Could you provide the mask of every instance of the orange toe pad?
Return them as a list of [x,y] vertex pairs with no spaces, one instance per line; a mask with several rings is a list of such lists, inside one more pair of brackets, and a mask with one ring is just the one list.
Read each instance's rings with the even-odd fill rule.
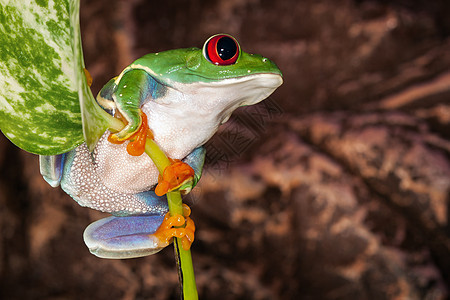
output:
[[173,237],[180,238],[181,240],[181,244],[184,250],[189,250],[194,240],[195,234],[195,225],[191,218],[189,218],[190,210],[188,206],[183,203],[183,212],[184,216],[178,215],[170,216],[170,213],[167,213],[161,225],[153,235],[161,242],[159,246],[164,247],[170,244]]
[[181,186],[186,182],[193,179],[195,173],[193,169],[187,164],[181,161],[177,160],[167,167],[165,169],[162,176],[160,176],[158,184],[155,189],[156,195],[161,196]]

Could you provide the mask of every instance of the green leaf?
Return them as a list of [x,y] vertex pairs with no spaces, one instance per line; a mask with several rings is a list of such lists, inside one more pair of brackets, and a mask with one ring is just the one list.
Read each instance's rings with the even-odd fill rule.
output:
[[69,151],[84,141],[83,130],[88,144],[91,150],[102,133],[109,127],[119,127],[117,120],[110,116],[97,105],[86,82],[79,25],[79,0],[42,0],[28,1],[18,0],[12,1],[0,0],[0,129],[14,144],[29,152],[44,155],[53,155]]

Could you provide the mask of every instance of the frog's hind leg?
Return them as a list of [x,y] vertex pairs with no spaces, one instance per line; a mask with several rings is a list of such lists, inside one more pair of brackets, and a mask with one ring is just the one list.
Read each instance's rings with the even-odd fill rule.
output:
[[128,216],[119,217],[113,216],[99,220],[91,224],[86,228],[83,236],[85,242],[91,253],[101,258],[120,259],[140,257],[150,255],[158,252],[171,243],[174,237],[181,238],[181,244],[185,251],[189,249],[194,239],[195,226],[193,222],[189,217],[190,213],[190,208],[184,205],[184,216],[178,215],[171,216],[168,212],[166,216],[156,215],[150,215]]
[[85,243],[91,252],[95,255],[102,258],[117,259],[132,258],[150,255],[158,252],[168,245],[162,244],[160,239],[154,234],[160,226],[164,219],[164,216],[158,215],[144,215],[142,216],[133,216],[115,217],[113,216],[99,220],[91,224],[86,228],[83,236]]
[[166,241],[161,242],[159,238],[153,235],[163,222],[165,214],[168,210],[166,197],[157,197],[153,190],[134,193],[125,193],[112,190],[105,186],[93,167],[93,162],[86,145],[82,144],[77,148],[61,157],[41,157],[41,171],[46,179],[55,185],[61,182],[61,187],[81,205],[113,214],[114,216],[97,221],[88,226],[85,232],[84,237],[86,244],[93,254],[106,258],[128,258],[148,255],[158,252],[167,245]]
[[84,143],[74,150],[66,154],[61,182],[61,186],[63,190],[82,206],[110,213],[116,216],[137,215],[150,215],[155,214],[164,215],[168,210],[167,202],[164,197],[157,197],[153,191],[129,192],[122,192],[122,189],[111,189],[110,185],[106,185],[106,179],[99,175],[95,169],[91,154]]

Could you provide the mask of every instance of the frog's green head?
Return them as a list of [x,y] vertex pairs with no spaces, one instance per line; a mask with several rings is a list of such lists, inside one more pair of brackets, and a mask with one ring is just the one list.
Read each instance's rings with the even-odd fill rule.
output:
[[[194,107],[202,106],[207,108],[211,111],[220,114],[221,122],[225,121],[236,107],[247,105],[251,105],[259,102],[266,98],[278,87],[282,84],[282,75],[278,67],[270,60],[260,55],[243,52],[238,43],[233,37],[225,34],[219,34],[211,37],[205,42],[203,49],[195,48],[176,49],[158,53],[149,54],[135,61],[129,68],[134,69],[142,69],[149,73],[155,80],[168,88],[172,88],[185,96],[182,101],[186,101],[186,97],[190,98],[190,105]],[[170,104],[174,101],[172,97]]]
[[170,86],[176,83],[181,83],[185,84],[201,82],[217,82],[229,79],[233,79],[251,76],[261,74],[269,74],[276,77],[281,85],[281,72],[275,64],[268,59],[256,54],[249,54],[242,51],[237,41],[232,36],[224,34],[218,34],[209,38],[204,44],[203,49],[193,48],[178,49],[155,53],[148,54],[137,60],[128,67],[132,69],[144,69],[157,80],[165,84]]

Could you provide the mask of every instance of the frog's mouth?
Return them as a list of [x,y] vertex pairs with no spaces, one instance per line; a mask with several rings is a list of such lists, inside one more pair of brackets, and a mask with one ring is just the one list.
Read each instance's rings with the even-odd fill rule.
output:
[[176,90],[179,90],[186,94],[191,94],[207,96],[229,102],[241,102],[239,106],[256,104],[271,95],[283,82],[282,75],[275,73],[259,73],[245,76],[225,79],[219,81],[203,82],[199,82],[187,84],[182,84],[182,88],[175,85],[171,86]]

